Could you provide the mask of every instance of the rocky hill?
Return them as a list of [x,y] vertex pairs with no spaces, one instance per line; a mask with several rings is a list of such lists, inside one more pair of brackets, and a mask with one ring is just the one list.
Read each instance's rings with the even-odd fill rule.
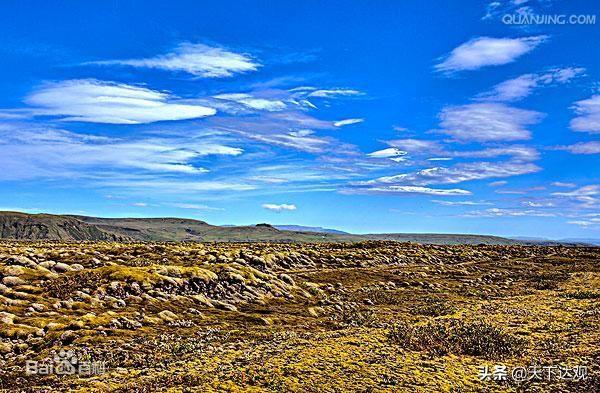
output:
[[[488,244],[497,245],[542,244],[539,242],[511,239],[495,236],[463,234],[431,234],[397,233],[358,235],[332,231],[324,232],[306,227],[285,226],[283,228],[265,224],[246,226],[215,226],[199,220],[176,218],[105,218],[69,215],[31,214],[15,212],[0,212],[0,239],[29,240],[92,241],[108,240],[117,241],[147,241],[180,242],[184,241],[203,242],[277,242],[281,243],[354,242],[369,240],[383,240],[429,244]],[[543,242],[544,245],[559,244],[555,242]]]
[[117,241],[128,240],[127,236],[111,233],[72,217],[55,215],[41,214],[32,215],[18,212],[0,212],[0,238],[6,239],[29,240],[56,240],[60,241],[79,240],[91,240],[95,241],[106,240],[112,240]]

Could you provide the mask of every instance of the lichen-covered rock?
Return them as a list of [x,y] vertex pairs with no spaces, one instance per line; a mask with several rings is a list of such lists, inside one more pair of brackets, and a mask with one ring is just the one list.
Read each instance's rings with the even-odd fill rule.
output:
[[13,324],[16,317],[14,314],[6,312],[0,312],[0,322],[4,323],[5,324]]
[[25,281],[19,277],[15,276],[5,276],[2,280],[3,284],[10,287],[13,286],[23,285],[27,283]]
[[159,311],[158,315],[163,321],[168,322],[174,321],[179,318],[178,317],[176,314],[168,310],[164,310],[160,312]]

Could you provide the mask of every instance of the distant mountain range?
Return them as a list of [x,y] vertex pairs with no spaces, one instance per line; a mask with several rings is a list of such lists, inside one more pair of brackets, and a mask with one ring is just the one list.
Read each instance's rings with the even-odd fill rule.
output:
[[[277,225],[261,224],[246,226],[215,226],[199,220],[176,218],[105,218],[71,215],[31,214],[16,212],[0,212],[0,239],[31,240],[84,241],[178,241],[217,242],[354,242],[368,240],[384,240],[430,244],[496,244],[500,245],[523,244],[558,244],[558,242],[544,240],[512,239],[496,236],[461,234],[425,234],[403,233],[373,234],[358,235],[332,229],[294,225]],[[567,243],[592,244],[592,241],[567,241]]]
[[567,238],[556,240],[551,240],[546,238],[534,237],[511,237],[513,239],[521,241],[544,242],[554,242],[574,244],[586,244],[591,245],[600,246],[600,239],[588,238]]
[[315,227],[295,225],[273,225],[276,229],[288,231],[314,232],[321,233],[327,233],[336,234],[347,235],[350,233],[338,230],[319,227]]

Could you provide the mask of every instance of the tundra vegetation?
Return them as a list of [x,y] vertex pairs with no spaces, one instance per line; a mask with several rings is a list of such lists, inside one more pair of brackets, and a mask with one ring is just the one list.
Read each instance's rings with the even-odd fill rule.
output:
[[[600,391],[600,249],[591,247],[468,245],[426,245],[381,241],[350,243],[210,243],[3,241],[0,245],[0,389],[42,391],[199,391],[406,392],[587,392]],[[516,366],[578,365],[588,367],[588,378],[584,380],[478,381],[478,366],[497,364]],[[46,362],[62,350],[71,350],[81,359],[106,362],[106,372],[99,375],[26,374],[26,361]]]

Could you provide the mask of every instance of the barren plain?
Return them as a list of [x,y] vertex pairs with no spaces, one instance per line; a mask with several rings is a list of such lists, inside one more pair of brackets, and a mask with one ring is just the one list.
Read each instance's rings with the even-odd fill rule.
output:
[[[4,391],[106,391],[129,392],[181,391],[224,392],[600,392],[600,248],[551,246],[433,245],[377,241],[354,243],[188,243],[3,241],[0,245],[0,388]],[[54,363],[67,355],[74,366],[92,363],[105,365],[91,373],[78,371],[71,373],[43,372],[41,365]],[[510,372],[502,379],[498,367],[537,369],[549,372],[516,380]],[[493,375],[487,379],[482,373],[488,368]]]

